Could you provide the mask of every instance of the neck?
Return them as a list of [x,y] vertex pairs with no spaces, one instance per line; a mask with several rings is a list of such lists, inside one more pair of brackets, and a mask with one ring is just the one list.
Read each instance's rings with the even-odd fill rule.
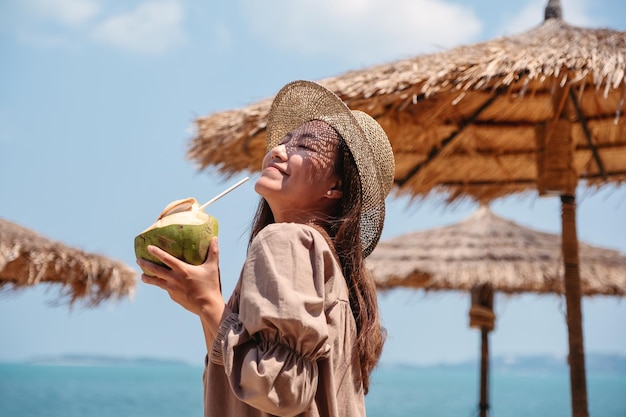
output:
[[319,226],[325,229],[328,227],[331,217],[329,214],[321,212],[301,211],[290,209],[291,210],[277,211],[273,211],[275,222],[279,223],[284,222],[288,222],[306,224]]

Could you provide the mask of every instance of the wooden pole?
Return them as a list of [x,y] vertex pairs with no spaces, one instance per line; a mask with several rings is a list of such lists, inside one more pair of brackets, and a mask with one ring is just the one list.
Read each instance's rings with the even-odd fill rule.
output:
[[576,102],[568,99],[571,86],[567,83],[564,87],[556,89],[552,96],[554,111],[552,119],[544,126],[537,126],[537,157],[538,189],[540,194],[560,195],[562,215],[562,250],[564,269],[564,285],[566,304],[568,334],[571,404],[573,417],[589,417],[588,411],[585,363],[583,341],[581,295],[577,232],[576,231],[576,210],[575,197],[578,175],[574,162],[575,143],[572,133]]
[[561,195],[562,221],[562,248],[565,271],[564,277],[569,347],[569,354],[568,358],[570,373],[571,399],[572,413],[573,417],[589,417],[588,409],[585,362],[584,346],[583,339],[581,294],[577,232],[576,227],[576,204],[574,195]]
[[495,327],[495,315],[493,311],[494,295],[493,289],[488,283],[472,288],[471,294],[472,304],[470,310],[470,327],[480,328],[481,332],[481,350],[480,373],[479,414],[480,417],[487,417],[489,410],[489,334]]
[[489,329],[485,327],[481,327],[481,366],[480,373],[481,371],[480,390],[480,401],[479,405],[480,417],[488,417],[489,401],[488,397],[489,395],[488,388],[489,390]]

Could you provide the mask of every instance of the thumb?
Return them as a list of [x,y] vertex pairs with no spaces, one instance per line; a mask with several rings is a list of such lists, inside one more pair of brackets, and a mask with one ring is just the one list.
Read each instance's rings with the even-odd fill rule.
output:
[[211,262],[219,263],[219,251],[218,240],[217,236],[216,236],[212,238],[208,248],[207,255],[206,259],[204,263],[205,265]]
[[217,274],[217,278],[219,286],[220,293],[222,293],[221,274],[219,266],[219,255],[218,236],[214,236],[211,241],[208,250],[207,258],[204,264],[205,267],[211,268],[215,267]]

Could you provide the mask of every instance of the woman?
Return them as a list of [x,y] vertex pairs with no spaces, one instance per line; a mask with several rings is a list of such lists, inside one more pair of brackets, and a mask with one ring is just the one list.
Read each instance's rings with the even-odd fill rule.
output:
[[362,112],[352,111],[333,93],[313,82],[295,81],[284,86],[274,100],[268,116],[267,131],[268,152],[263,161],[262,173],[254,188],[262,198],[253,224],[247,256],[238,282],[228,303],[224,303],[220,288],[217,238],[211,243],[207,261],[199,266],[189,265],[152,246],[148,250],[172,269],[163,268],[142,260],[137,262],[155,277],[142,275],[143,281],[165,289],[173,300],[201,318],[208,351],[204,375],[206,416],[365,416],[364,396],[368,391],[369,377],[380,356],[385,336],[379,320],[375,287],[364,266],[364,259],[378,243],[384,222],[385,199],[393,183],[394,167],[392,150],[384,132],[374,119]]

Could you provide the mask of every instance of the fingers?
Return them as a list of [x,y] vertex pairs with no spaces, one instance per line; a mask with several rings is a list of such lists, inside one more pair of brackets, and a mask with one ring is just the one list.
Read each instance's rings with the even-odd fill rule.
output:
[[149,253],[165,265],[165,267],[143,259],[137,259],[137,264],[145,271],[141,278],[144,283],[156,286],[166,291],[172,300],[191,312],[198,315],[208,305],[223,304],[221,289],[221,282],[219,274],[219,251],[217,238],[213,238],[210,242],[206,261],[201,265],[193,265],[183,262],[155,246],[149,245],[147,249]]
[[163,289],[167,289],[168,284],[166,283],[168,282],[164,280],[155,276],[148,275],[146,274],[142,274],[141,277],[142,281],[147,284],[153,285],[159,287]]
[[167,281],[162,277],[167,277],[170,271],[168,269],[149,261],[142,259],[137,259],[136,261],[137,265],[141,268],[144,273],[141,276],[142,281],[145,283],[157,286],[164,289],[168,286]]
[[142,276],[142,281],[148,284],[154,285],[167,290],[170,286],[170,282],[173,278],[173,270],[178,270],[180,267],[180,261],[161,249],[150,244],[147,249],[149,253],[158,259],[167,266],[163,266],[147,260],[138,258],[136,262],[140,267],[144,273]]
[[180,270],[182,265],[185,263],[171,255],[165,251],[158,247],[153,245],[148,245],[147,248],[148,252],[162,262],[168,267],[173,270]]

